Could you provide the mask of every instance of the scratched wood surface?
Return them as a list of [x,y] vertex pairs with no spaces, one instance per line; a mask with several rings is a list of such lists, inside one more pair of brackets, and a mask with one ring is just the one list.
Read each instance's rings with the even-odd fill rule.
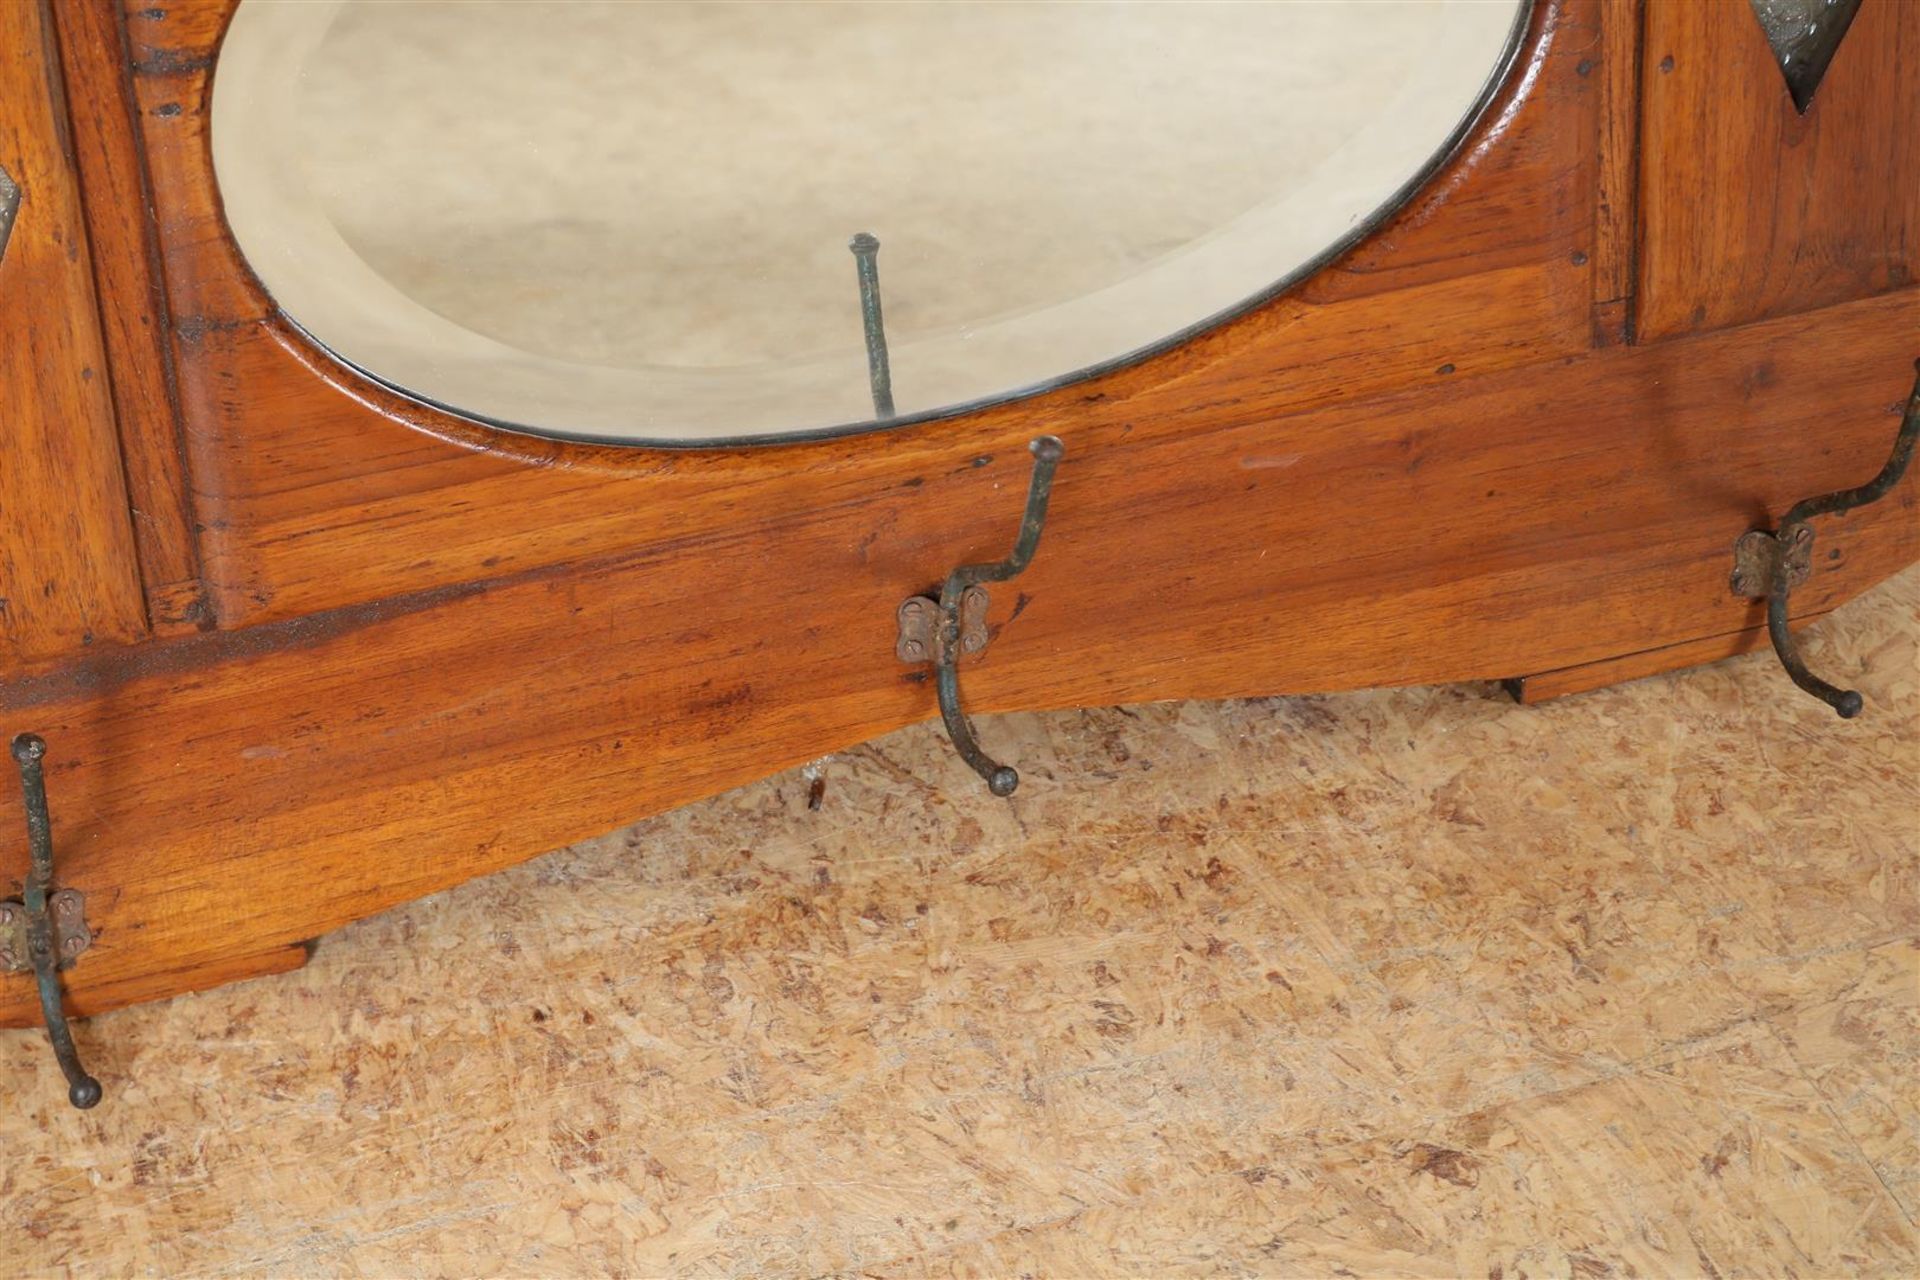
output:
[[[502,444],[367,394],[265,317],[218,230],[181,203],[206,192],[165,178],[201,164],[206,57],[224,10],[187,3],[129,15],[137,99],[150,152],[196,502],[202,504],[218,629],[17,673],[0,687],[0,730],[45,735],[61,880],[87,893],[97,944],[67,978],[74,1009],[90,1011],[300,963],[305,940],[378,910],[933,715],[929,683],[892,659],[894,607],[959,562],[1003,553],[1018,515],[1029,433],[1056,429],[1069,445],[1039,560],[994,606],[995,645],[964,676],[970,706],[989,711],[1542,675],[1644,655],[1634,673],[1690,659],[1696,642],[1753,628],[1760,612],[1725,589],[1731,542],[1807,493],[1859,482],[1883,460],[1912,374],[1920,291],[1910,290],[1641,348],[1610,340],[1583,239],[1598,217],[1592,169],[1606,59],[1633,31],[1584,0],[1540,7],[1525,68],[1437,187],[1346,264],[1262,312],[1136,371],[976,420],[809,449],[695,457]],[[1821,529],[1822,568],[1795,605],[1818,616],[1920,555],[1919,474],[1885,503]],[[37,1018],[25,979],[0,982],[0,1024]],[[0,787],[0,831],[18,822],[16,797]],[[18,876],[25,852],[5,846],[0,869]]]
[[1646,0],[1612,0],[1599,8],[1600,37],[1584,60],[1587,75],[1598,75],[1600,135],[1596,152],[1593,293],[1593,338],[1600,345],[1631,341],[1634,335],[1633,297],[1635,286],[1639,208],[1640,52]]
[[414,904],[324,939],[305,972],[88,1020],[78,1036],[110,1092],[96,1112],[72,1113],[38,1034],[0,1034],[0,1194],[9,1275],[326,1276],[1335,1276],[1882,1276],[1920,1274],[1920,1116],[1912,1077],[1920,1026],[1920,572],[1911,570],[1816,627],[1810,657],[1867,690],[1869,712],[1847,724],[1791,691],[1766,654],[1530,708],[1466,687],[1007,716],[986,729],[1018,752],[1035,785],[1011,806],[987,803],[932,727],[919,727]]
[[1638,332],[1649,339],[1745,322],[1914,285],[1920,278],[1920,176],[1920,117],[1920,5],[1907,0],[1863,3],[1804,116],[1796,112],[1777,62],[1748,0],[1666,0],[1648,5],[1643,60],[1642,226],[1639,259]]
[[119,462],[114,412],[75,174],[72,167],[63,90],[50,14],[40,0],[16,0],[0,7],[0,162],[18,193],[18,206],[0,258],[0,423],[6,436],[0,450],[0,664],[15,665],[87,648],[127,643],[145,634],[145,615]]
[[[675,549],[327,617],[159,643],[0,687],[4,725],[44,735],[63,881],[89,892],[97,943],[67,983],[76,1008],[95,1009],[183,986],[182,971],[283,949],[362,915],[934,714],[926,673],[893,660],[893,607],[941,571],[908,528],[915,519],[956,520],[990,493],[1006,508],[995,541],[1009,537],[1025,473],[1010,459],[962,472],[700,546],[715,591],[691,609]],[[998,638],[962,681],[978,711],[1522,676],[1620,655],[1623,634],[1720,635],[1758,623],[1758,603],[1732,597],[1726,586],[1731,540],[1807,492],[1860,481],[1884,459],[1913,371],[1901,352],[1917,300],[1896,297],[1752,332],[1608,353],[1564,368],[1565,402],[1587,405],[1577,432],[1542,429],[1502,407],[1541,393],[1526,371],[1463,384],[1444,412],[1414,418],[1349,404],[1292,419],[1283,438],[1261,424],[1118,455],[1067,456],[1041,555],[990,616]],[[1794,599],[1817,614],[1920,556],[1920,474],[1872,511],[1826,523],[1820,571]],[[1514,516],[1498,526],[1429,498],[1426,478],[1451,473],[1503,496]],[[1366,543],[1341,521],[1254,499],[1269,484],[1369,511]],[[1128,468],[1193,479],[1149,507],[1123,492]],[[1776,446],[1822,416],[1835,424],[1825,439],[1800,435],[1798,480],[1778,475]],[[1670,485],[1676,459],[1713,458],[1713,482],[1689,493]],[[33,1018],[29,985],[0,988],[0,1021]],[[1877,369],[1851,384],[1836,367],[1878,351]],[[1643,403],[1663,402],[1658,433],[1640,431]],[[1230,475],[1242,500],[1222,506],[1210,486]],[[0,792],[0,831],[18,821],[17,798]]]

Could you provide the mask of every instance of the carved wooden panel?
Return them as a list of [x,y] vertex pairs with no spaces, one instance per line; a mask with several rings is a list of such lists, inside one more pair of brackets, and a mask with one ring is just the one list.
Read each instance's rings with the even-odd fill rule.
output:
[[174,404],[166,309],[157,278],[158,252],[152,233],[152,197],[133,119],[124,28],[118,8],[101,0],[54,0],[71,123],[72,155],[80,183],[98,293],[109,302],[101,308],[102,330],[110,368],[140,568],[154,629],[162,634],[179,633],[212,621],[204,605],[195,517],[188,490],[184,445]]
[[62,91],[49,14],[37,0],[17,0],[0,6],[0,167],[7,175],[7,232],[0,240],[0,421],[6,436],[0,451],[0,663],[15,666],[99,643],[125,642],[144,633],[145,620],[84,229],[69,155]]
[[1648,0],[1644,50],[1638,332],[1645,340],[1753,321],[1913,286],[1920,280],[1920,44],[1920,4],[1891,0],[1865,2],[1838,47],[1804,115],[1797,109],[1777,56],[1749,0]]

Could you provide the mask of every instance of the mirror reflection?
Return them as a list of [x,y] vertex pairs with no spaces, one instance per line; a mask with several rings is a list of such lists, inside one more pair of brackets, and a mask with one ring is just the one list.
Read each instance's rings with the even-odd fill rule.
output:
[[1163,347],[1308,271],[1400,201],[1457,140],[1510,59],[1527,0],[1381,0],[1371,3],[669,3],[243,0],[221,50],[213,102],[213,154],[226,214],[242,252],[285,314],[337,357],[407,394],[497,424],[536,433],[647,444],[772,440],[914,420],[1030,392]]

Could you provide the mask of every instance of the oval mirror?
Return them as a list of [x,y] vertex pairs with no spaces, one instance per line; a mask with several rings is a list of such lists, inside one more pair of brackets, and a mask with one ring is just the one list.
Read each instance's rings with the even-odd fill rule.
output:
[[1395,0],[1252,3],[465,3],[458,0],[243,0],[221,47],[212,106],[212,152],[227,219],[243,255],[284,314],[335,357],[405,394],[496,426],[561,437],[659,446],[778,441],[903,423],[1032,393],[1159,350],[1266,297],[1321,264],[1409,196],[1461,137],[1513,61],[1530,0]]

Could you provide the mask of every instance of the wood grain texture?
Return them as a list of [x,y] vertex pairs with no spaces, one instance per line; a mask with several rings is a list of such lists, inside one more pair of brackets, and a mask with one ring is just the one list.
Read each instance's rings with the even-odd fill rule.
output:
[[1088,447],[1185,435],[1255,415],[1271,418],[1371,392],[1445,386],[1478,373],[1576,354],[1590,344],[1600,78],[1577,70],[1599,40],[1599,5],[1590,0],[1542,3],[1524,64],[1447,170],[1381,232],[1289,296],[1172,353],[1107,377],[977,415],[856,440],[730,453],[684,454],[546,444],[473,427],[385,392],[322,355],[286,324],[248,274],[219,217],[206,137],[211,58],[230,5],[202,2],[128,8],[142,126],[152,163],[196,490],[207,525],[207,570],[221,624],[241,625],[713,534],[768,515],[843,502],[849,493],[961,467],[980,454],[1011,455],[1048,422],[1071,422]]
[[[306,964],[312,953],[311,943],[280,944],[261,954],[224,954],[210,960],[188,960],[175,964],[156,956],[156,967],[143,972],[124,974],[119,980],[67,992],[65,1007],[72,1016],[83,1016],[133,1004],[165,999],[230,984],[292,972]],[[35,1018],[17,1025],[33,1025]]]
[[[61,882],[86,891],[97,943],[68,981],[80,1009],[159,994],[178,976],[240,966],[369,913],[933,715],[928,674],[893,661],[894,608],[962,562],[1003,555],[1018,518],[1032,435],[1051,430],[1068,443],[1039,559],[993,601],[994,646],[962,676],[970,707],[990,711],[1494,678],[1582,666],[1756,626],[1760,607],[1726,590],[1732,541],[1810,493],[1860,482],[1883,461],[1911,378],[1920,293],[1912,289],[1638,348],[1596,329],[1597,270],[1621,270],[1603,104],[1621,79],[1592,61],[1627,36],[1594,0],[1557,0],[1536,9],[1523,64],[1449,167],[1388,226],[1295,292],[1157,359],[1041,398],[911,430],[796,448],[688,455],[509,439],[376,390],[306,344],[258,293],[219,223],[204,137],[210,59],[230,5],[201,1],[127,11],[136,105],[150,160],[189,463],[217,629],[19,673],[0,690],[0,731],[45,735]],[[1919,474],[1888,501],[1822,527],[1823,564],[1795,605],[1820,614],[1920,555]],[[26,982],[0,982],[0,1022],[34,1018]],[[0,831],[19,819],[0,788]]]
[[[62,881],[86,892],[98,941],[68,979],[77,1004],[98,1008],[142,974],[258,954],[540,852],[934,715],[927,674],[892,659],[894,606],[959,560],[997,553],[1012,531],[1026,475],[1023,454],[865,494],[734,533],[329,615],[153,644],[0,690],[0,728],[44,735]],[[1462,382],[1453,395],[1335,405],[1276,425],[1257,417],[1222,431],[1092,451],[1070,430],[1046,536],[1032,568],[993,602],[994,645],[962,674],[970,707],[988,711],[1477,679],[1577,665],[1648,647],[1641,638],[1715,635],[1757,624],[1760,606],[1727,591],[1732,540],[1809,492],[1859,481],[1883,460],[1910,377],[1909,344],[1920,298],[1897,295],[1761,327]],[[1919,473],[1881,505],[1821,527],[1822,568],[1794,599],[1805,613],[1823,612],[1920,555]],[[28,985],[0,989],[0,1023],[32,1020]],[[11,796],[0,801],[0,831],[19,819]]]
[[166,308],[159,284],[157,246],[152,237],[152,205],[139,132],[133,125],[127,47],[119,6],[99,0],[54,0],[73,142],[98,293],[104,301],[101,316],[141,572],[152,626],[163,635],[192,630],[209,621],[200,574],[200,559],[186,477],[184,447],[174,403]]
[[1632,341],[1634,334],[1632,305],[1636,267],[1638,207],[1641,42],[1645,0],[1613,0],[1600,8],[1599,38],[1584,73],[1600,77],[1602,99],[1600,111],[1601,133],[1598,151],[1593,285],[1595,342],[1604,345]]
[[47,11],[39,0],[20,0],[0,7],[0,162],[20,190],[20,201],[0,269],[0,421],[7,437],[0,453],[0,663],[21,664],[102,643],[126,643],[144,634],[144,617],[84,229],[68,146],[58,52]]
[[1859,10],[1805,116],[1795,110],[1775,56],[1747,0],[1648,0],[1643,63],[1642,225],[1639,252],[1639,335],[1648,340],[1766,318],[1912,286],[1920,277],[1920,76],[1920,5],[1901,0],[1868,0]]
[[[1522,705],[1535,705],[1552,700],[1771,648],[1767,627],[1759,626],[1564,668],[1503,680],[1507,692]],[[1791,620],[1796,633],[1828,616],[1824,613],[1798,614]]]

